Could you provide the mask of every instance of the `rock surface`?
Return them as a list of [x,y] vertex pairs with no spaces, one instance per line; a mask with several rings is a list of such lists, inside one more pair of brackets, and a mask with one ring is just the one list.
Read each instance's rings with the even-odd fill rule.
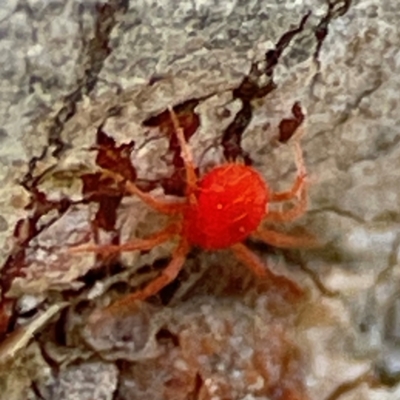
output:
[[[159,1],[9,0],[0,5],[0,184],[0,253],[2,300],[0,334],[11,334],[0,346],[0,390],[6,399],[134,399],[231,399],[392,400],[400,398],[400,305],[398,296],[400,280],[400,184],[400,113],[396,110],[400,85],[400,3],[391,0],[205,1]],[[201,173],[229,157],[250,159],[274,190],[286,189],[295,176],[290,137],[300,124],[305,132],[301,140],[310,181],[308,213],[292,229],[303,228],[319,237],[321,248],[291,252],[250,244],[271,268],[306,287],[308,297],[297,305],[280,290],[256,281],[228,252],[191,252],[179,280],[150,304],[139,305],[133,316],[111,315],[100,328],[92,323],[98,309],[154,277],[165,264],[174,244],[161,245],[144,254],[131,253],[111,259],[67,252],[68,247],[94,239],[104,243],[148,234],[165,225],[165,219],[135,198],[124,198],[107,186],[106,194],[96,192],[101,186],[95,173],[99,165],[117,165],[144,189],[158,195],[179,194],[181,187],[167,125],[161,114],[169,106],[177,106],[185,130],[191,131],[190,144]],[[35,325],[51,306],[66,303],[57,314],[41,319],[42,328]]]

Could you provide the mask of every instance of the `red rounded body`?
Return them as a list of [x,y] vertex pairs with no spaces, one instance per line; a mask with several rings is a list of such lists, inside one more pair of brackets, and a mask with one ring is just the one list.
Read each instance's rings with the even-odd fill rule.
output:
[[258,227],[265,214],[268,201],[268,187],[258,172],[251,167],[232,163],[228,163],[212,170],[203,176],[198,183],[197,204],[191,204],[186,211],[184,217],[183,235],[188,239],[191,244],[199,246],[205,249],[224,249],[243,240]]

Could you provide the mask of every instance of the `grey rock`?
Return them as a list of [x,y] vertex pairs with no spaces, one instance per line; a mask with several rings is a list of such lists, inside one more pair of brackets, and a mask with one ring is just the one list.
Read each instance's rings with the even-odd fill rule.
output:
[[[95,144],[96,133],[100,126],[119,144],[136,141],[131,157],[141,180],[161,179],[173,171],[167,140],[157,129],[142,126],[143,121],[170,106],[198,98],[199,129],[190,141],[200,171],[224,161],[220,139],[243,105],[232,92],[252,70],[257,85],[267,85],[272,78],[277,88],[252,102],[252,118],[243,135],[241,144],[273,190],[284,190],[293,181],[295,170],[290,146],[276,145],[281,121],[292,117],[292,106],[299,101],[305,114],[303,145],[307,169],[311,179],[309,212],[295,224],[319,236],[323,248],[293,252],[259,253],[280,272],[304,283],[311,294],[295,325],[286,325],[302,352],[311,355],[304,372],[311,399],[337,398],[374,400],[400,398],[398,358],[399,215],[400,205],[400,115],[397,108],[400,85],[399,19],[400,5],[392,0],[361,0],[328,2],[314,0],[265,2],[253,0],[159,2],[110,0],[99,6],[96,1],[70,0],[35,1],[3,1],[0,10],[0,265],[19,249],[14,227],[35,212],[27,207],[33,195],[29,185],[37,177],[40,190],[53,202],[67,197],[78,204],[82,197],[80,174],[95,170],[95,154],[87,149]],[[119,280],[133,287],[142,284],[138,268],[168,254],[169,248],[152,249],[152,254],[122,259],[133,270],[88,290],[84,285],[85,275],[96,266],[94,257],[85,256],[79,261],[61,259],[57,251],[74,238],[74,222],[62,211],[54,209],[37,222],[44,230],[29,242],[28,255],[32,269],[14,282],[10,295],[42,295],[54,303],[65,289],[82,291],[73,298],[74,307],[88,300],[100,308],[112,300],[104,293]],[[113,364],[83,361],[81,366],[66,365],[53,387],[60,399],[109,399],[116,390],[118,371]],[[133,201],[122,204],[118,210],[117,224],[124,240],[164,224],[164,220]],[[224,263],[241,268],[226,256],[217,254],[195,258],[207,265],[185,288],[185,295],[195,297],[210,283],[213,303],[223,282],[201,280],[210,273],[207,267]],[[26,391],[12,390],[8,380],[5,386],[16,400],[26,398],[32,382],[25,370],[19,383],[17,363],[11,378]],[[265,53],[286,41],[271,75],[253,72],[266,70]],[[81,228],[83,217],[89,222],[96,209],[79,207],[77,223]],[[82,336],[67,338],[72,347],[84,346]],[[287,33],[296,29],[310,10],[302,30],[289,38]],[[176,318],[181,311],[179,301],[167,311]],[[188,322],[195,312],[188,305],[186,318]],[[102,241],[112,240],[112,234],[103,232]],[[156,331],[151,330],[149,341],[156,342]],[[219,315],[210,311],[210,319],[217,322]],[[43,247],[47,249],[45,262],[40,258]],[[153,344],[150,357],[157,357]],[[87,378],[94,385],[85,387]],[[163,196],[161,188],[154,193]]]

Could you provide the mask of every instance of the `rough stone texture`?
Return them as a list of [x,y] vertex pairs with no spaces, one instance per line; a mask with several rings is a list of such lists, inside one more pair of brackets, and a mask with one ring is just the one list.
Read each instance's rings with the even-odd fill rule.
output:
[[[299,353],[278,317],[268,313],[266,305],[268,299],[261,296],[256,303],[249,306],[244,304],[242,299],[229,298],[213,301],[208,298],[201,298],[176,308],[170,318],[164,324],[164,331],[170,332],[168,336],[159,339],[160,355],[142,363],[124,365],[121,369],[120,387],[117,398],[121,400],[136,398],[156,399],[163,398],[173,400],[195,398],[201,399],[224,398],[287,398],[306,399],[303,381],[304,376],[303,359],[304,355]],[[285,359],[283,366],[278,360]]]
[[[290,338],[290,345],[309,360],[298,367],[310,399],[389,400],[400,398],[399,223],[400,195],[400,115],[397,110],[400,85],[400,4],[391,0],[318,1],[314,0],[282,1],[199,0],[189,1],[105,1],[101,6],[87,0],[19,0],[0,4],[0,264],[16,265],[21,243],[28,246],[24,273],[3,289],[13,296],[34,296],[33,309],[62,300],[71,301],[71,308],[59,316],[26,350],[0,370],[0,388],[6,399],[66,398],[83,399],[128,399],[130,385],[135,385],[135,372],[144,368],[149,376],[170,361],[181,357],[189,347],[170,346],[159,332],[182,338],[186,332],[206,337],[196,305],[206,314],[212,327],[221,319],[229,322],[249,306],[247,323],[265,323],[264,331],[274,336],[277,324]],[[100,126],[120,144],[136,141],[131,158],[141,179],[158,180],[170,175],[173,170],[166,137],[156,129],[142,126],[143,121],[170,106],[197,98],[200,126],[190,142],[201,171],[224,160],[220,139],[243,106],[233,92],[254,67],[266,68],[265,53],[278,45],[287,32],[297,28],[308,12],[312,11],[303,28],[283,47],[271,76],[277,88],[251,101],[252,116],[240,143],[274,189],[286,188],[294,178],[293,155],[290,146],[276,144],[281,120],[292,117],[292,106],[298,101],[306,115],[302,141],[311,182],[309,213],[297,223],[319,237],[322,248],[298,252],[256,250],[280,273],[286,274],[309,288],[309,299],[293,311],[275,288],[261,293],[281,311],[267,318],[263,306],[245,303],[255,294],[247,291],[228,304],[221,271],[245,268],[224,253],[190,255],[180,288],[166,309],[160,305],[143,319],[125,319],[125,324],[145,324],[144,328],[121,338],[123,345],[114,346],[94,341],[88,324],[90,312],[155,275],[154,271],[139,274],[138,269],[170,254],[171,246],[162,246],[144,255],[126,255],[121,261],[132,268],[105,278],[86,275],[98,262],[90,255],[69,257],[65,247],[85,237],[85,224],[97,211],[98,204],[83,205],[80,175],[96,169],[93,147]],[[195,398],[223,398],[205,396],[204,381],[216,379],[215,388],[233,399],[266,399],[267,394],[251,389],[246,394],[238,377],[237,386],[226,388],[222,375],[244,367],[221,358],[221,371],[211,370],[211,358],[203,357],[190,379],[205,379]],[[117,228],[123,241],[164,225],[164,219],[149,211],[136,199],[127,199],[118,207]],[[33,179],[49,201],[36,226],[43,229],[25,244],[31,230],[27,218],[37,209],[26,207],[34,196]],[[242,349],[239,342],[223,348],[227,355],[256,344],[260,337],[249,335]],[[41,351],[64,368],[57,377]],[[25,323],[33,316],[22,310],[15,326]],[[267,84],[271,77],[261,73],[255,80],[260,85]],[[101,232],[100,240],[109,242],[115,232]],[[121,327],[117,324],[106,331],[109,341],[115,339],[111,331]],[[53,205],[67,196],[71,200],[62,206]],[[273,392],[274,400],[290,398]],[[281,367],[283,356],[278,355],[275,367]],[[16,223],[22,219],[26,222],[15,231]],[[21,297],[18,304],[26,304],[28,297]],[[83,383],[93,377],[93,387]],[[163,195],[159,184],[154,193]]]
[[104,400],[111,400],[117,385],[117,368],[113,365],[108,365],[103,363],[89,362],[75,367],[71,367],[61,372],[57,378],[51,393],[50,398],[65,399],[65,400],[74,399],[90,400],[94,398]]

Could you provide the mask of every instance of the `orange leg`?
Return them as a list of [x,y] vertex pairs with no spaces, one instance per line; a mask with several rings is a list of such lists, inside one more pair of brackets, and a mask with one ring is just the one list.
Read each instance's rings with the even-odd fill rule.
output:
[[130,194],[138,196],[140,199],[150,207],[159,212],[165,214],[177,214],[182,213],[185,203],[176,201],[177,202],[168,202],[164,200],[157,199],[150,194],[142,191],[131,181],[127,181],[120,175],[107,170],[104,170],[103,172],[105,176],[109,176],[114,179],[118,183],[124,183],[126,191]]
[[295,145],[295,157],[297,169],[297,174],[296,179],[292,187],[287,191],[272,193],[271,192],[269,201],[274,202],[279,202],[289,200],[295,198],[298,194],[303,188],[305,183],[306,173],[301,147],[299,143],[295,141],[294,147]]
[[183,159],[185,165],[187,184],[187,192],[189,195],[193,193],[197,186],[197,176],[195,171],[195,167],[192,153],[190,147],[187,143],[184,134],[183,128],[179,126],[179,122],[177,117],[171,106],[169,108],[170,115],[181,149],[181,155]]
[[150,250],[154,247],[170,239],[174,235],[180,233],[180,226],[176,224],[170,224],[164,229],[144,239],[136,239],[120,245],[86,245],[76,246],[69,249],[69,252],[73,253],[88,252],[102,253],[105,254],[138,250]]
[[104,311],[114,313],[129,312],[137,300],[144,300],[158,293],[163,288],[173,281],[176,278],[183,266],[190,247],[186,240],[181,240],[172,255],[172,259],[168,265],[159,276],[146,285],[144,288],[124,297],[103,310]]
[[303,183],[300,193],[299,198],[295,205],[287,210],[281,211],[268,211],[263,221],[268,222],[287,222],[295,220],[300,217],[306,212],[308,207],[307,190],[307,185]]
[[[141,191],[133,182],[125,180],[121,175],[108,171],[103,171],[104,174],[112,177],[117,183],[125,183],[125,189],[129,194],[138,196],[140,199],[155,210],[165,214],[178,214],[183,212],[186,204],[186,201],[178,202],[169,202],[155,198],[151,194]],[[197,178],[193,161],[193,157],[190,148],[186,142],[183,130],[179,125],[178,119],[172,108],[169,108],[171,118],[179,143],[181,147],[182,155],[185,165],[187,182],[188,194],[192,195],[197,184]]]
[[260,240],[275,247],[282,248],[293,248],[310,247],[314,247],[318,246],[318,242],[312,235],[308,234],[304,234],[298,237],[275,231],[261,228],[249,236]]
[[290,292],[292,294],[297,297],[301,296],[303,294],[303,290],[297,285],[292,281],[284,276],[275,274],[265,266],[263,262],[250,250],[242,243],[238,243],[230,247],[238,259],[242,262],[257,276],[265,279],[269,281],[274,285],[278,287],[281,286],[286,286]]

